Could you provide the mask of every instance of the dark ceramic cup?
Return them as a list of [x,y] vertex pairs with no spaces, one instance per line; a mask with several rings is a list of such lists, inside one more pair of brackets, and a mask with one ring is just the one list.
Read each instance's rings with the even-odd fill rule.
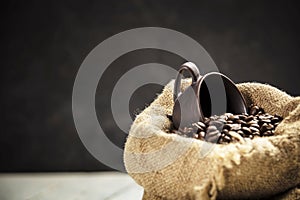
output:
[[[240,114],[247,113],[247,107],[244,98],[234,83],[229,78],[222,74],[217,72],[211,72],[201,76],[196,65],[190,62],[187,62],[182,65],[176,78],[174,86],[174,105],[172,118],[174,127],[177,129],[181,127],[190,126],[193,122],[204,121],[205,117],[209,117],[212,115],[220,115],[229,112],[235,114]],[[187,87],[184,91],[180,91],[182,75],[185,71],[191,75],[192,81],[191,85]]]

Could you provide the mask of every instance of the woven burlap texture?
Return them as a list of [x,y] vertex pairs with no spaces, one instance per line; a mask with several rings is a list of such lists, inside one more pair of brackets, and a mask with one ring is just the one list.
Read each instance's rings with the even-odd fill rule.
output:
[[[136,118],[132,125],[125,145],[124,158],[125,166],[128,173],[145,190],[143,200],[163,199],[170,200],[191,199],[198,200],[207,199],[211,200],[218,199],[263,199],[267,198],[286,200],[299,198],[300,192],[297,186],[300,182],[300,97],[293,97],[269,85],[257,83],[244,83],[236,85],[244,96],[248,105],[252,103],[261,107],[270,114],[282,116],[284,119],[275,130],[275,136],[259,138],[260,137],[226,145],[217,145],[194,139],[184,137],[174,134],[167,133],[172,123],[166,116],[172,114],[173,104],[173,92],[174,80],[166,85],[162,93],[140,114]],[[191,83],[185,79],[182,83],[182,90]]]

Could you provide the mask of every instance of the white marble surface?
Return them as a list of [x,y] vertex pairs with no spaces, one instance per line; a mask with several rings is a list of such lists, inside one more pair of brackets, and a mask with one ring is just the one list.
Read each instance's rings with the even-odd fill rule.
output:
[[23,199],[30,200],[79,200],[83,199],[92,200],[124,200],[128,199],[133,200],[142,200],[143,189],[132,180],[127,174],[115,172],[94,172],[92,173],[32,173],[10,174],[0,174],[0,200],[19,200]]

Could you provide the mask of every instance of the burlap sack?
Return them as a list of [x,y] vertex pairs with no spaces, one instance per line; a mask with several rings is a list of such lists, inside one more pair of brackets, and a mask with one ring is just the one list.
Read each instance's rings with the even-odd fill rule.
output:
[[[248,104],[253,103],[263,108],[266,112],[284,117],[284,119],[275,130],[275,136],[251,139],[242,142],[223,145],[213,145],[209,143],[168,133],[171,123],[167,116],[172,114],[173,102],[173,87],[174,81],[171,81],[153,103],[137,116],[131,128],[125,147],[124,160],[126,169],[131,177],[145,189],[143,200],[168,199],[193,199],[197,200],[208,199],[293,199],[300,199],[300,191],[297,187],[300,183],[300,97],[292,97],[281,91],[271,86],[257,83],[248,83],[238,84],[238,88],[243,94]],[[190,83],[186,79],[182,84],[183,89]]]

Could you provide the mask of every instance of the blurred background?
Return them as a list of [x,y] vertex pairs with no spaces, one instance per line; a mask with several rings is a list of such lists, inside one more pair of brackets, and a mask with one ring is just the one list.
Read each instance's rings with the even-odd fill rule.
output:
[[[211,56],[220,70],[236,82],[253,81],[268,83],[277,87],[292,95],[300,95],[299,85],[300,45],[299,3],[295,1],[243,1],[233,0],[216,3],[212,1],[143,1],[139,0],[107,1],[16,1],[12,0],[1,5],[1,107],[0,172],[37,172],[60,171],[106,171],[111,169],[98,161],[87,151],[81,142],[75,128],[72,115],[72,90],[77,71],[85,58],[93,48],[110,36],[129,29],[148,26],[164,27],[182,32],[199,42]],[[103,81],[104,85],[98,85],[96,97],[96,107],[99,120],[111,140],[119,146],[123,146],[126,136],[116,125],[112,117],[109,100],[113,86],[120,76],[133,66],[150,62],[157,62],[169,65],[177,69],[185,60],[169,52],[149,49],[131,52],[118,58],[107,70]],[[152,101],[162,87],[157,85],[145,85],[136,91],[132,97],[129,107],[132,117]]]

